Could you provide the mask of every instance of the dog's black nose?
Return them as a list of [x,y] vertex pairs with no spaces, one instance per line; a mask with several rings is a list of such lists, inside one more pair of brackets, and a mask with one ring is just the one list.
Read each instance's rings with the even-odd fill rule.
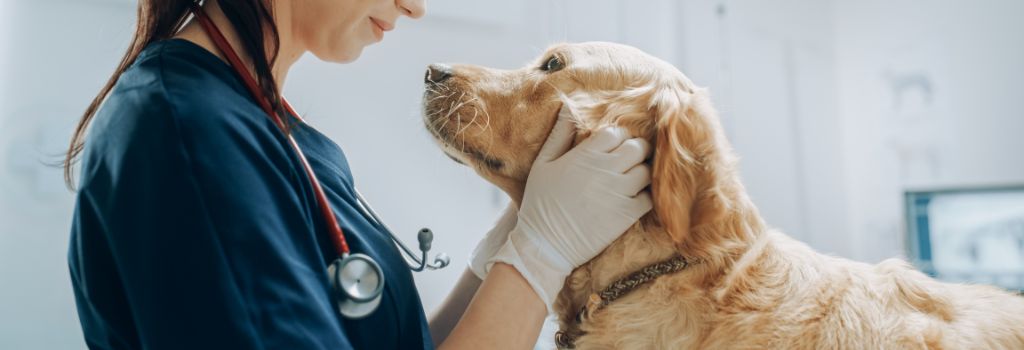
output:
[[435,84],[440,83],[446,80],[451,77],[452,73],[452,69],[450,66],[443,64],[430,64],[426,72],[424,82],[428,84]]

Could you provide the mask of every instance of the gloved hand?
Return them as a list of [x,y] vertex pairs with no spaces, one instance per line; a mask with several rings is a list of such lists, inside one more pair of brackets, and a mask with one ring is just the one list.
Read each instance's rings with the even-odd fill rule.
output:
[[528,179],[516,226],[509,234],[509,239],[489,262],[505,262],[516,268],[530,284],[551,312],[553,302],[567,277],[574,268],[592,259],[652,208],[650,194],[643,189],[650,184],[650,171],[644,160],[650,152],[650,145],[646,140],[630,137],[625,129],[617,127],[601,129],[570,150],[575,133],[575,125],[569,108],[563,106],[556,123],[533,165]]
[[470,270],[478,277],[482,280],[486,277],[489,267],[488,262],[503,245],[507,240],[510,231],[516,226],[518,219],[518,209],[516,203],[510,202],[495,223],[494,226],[477,245],[470,255],[469,264]]

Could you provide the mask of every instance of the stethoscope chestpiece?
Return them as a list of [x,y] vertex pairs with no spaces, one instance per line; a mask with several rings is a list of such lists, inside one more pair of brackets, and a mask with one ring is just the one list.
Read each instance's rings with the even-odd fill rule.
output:
[[337,302],[337,306],[340,313],[348,319],[357,319],[366,317],[377,309],[381,302],[384,283],[383,273],[380,266],[371,258],[365,254],[353,253],[334,260],[328,267],[328,276],[331,287]]

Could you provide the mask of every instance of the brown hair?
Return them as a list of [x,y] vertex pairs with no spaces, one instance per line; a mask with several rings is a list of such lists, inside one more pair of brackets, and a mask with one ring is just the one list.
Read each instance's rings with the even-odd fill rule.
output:
[[[91,121],[102,103],[125,70],[133,64],[143,49],[149,44],[172,37],[182,28],[190,17],[189,10],[191,5],[199,0],[140,0],[138,4],[136,29],[128,49],[110,78],[86,109],[76,126],[62,164],[66,185],[74,191],[74,181],[73,168],[84,147],[86,132]],[[281,97],[270,69],[276,60],[279,47],[279,35],[268,2],[273,0],[217,0],[219,6],[237,32],[246,52],[250,53],[258,84],[264,95],[269,97],[272,106],[281,115],[286,115],[282,111]],[[269,51],[267,39],[265,35],[269,35]]]

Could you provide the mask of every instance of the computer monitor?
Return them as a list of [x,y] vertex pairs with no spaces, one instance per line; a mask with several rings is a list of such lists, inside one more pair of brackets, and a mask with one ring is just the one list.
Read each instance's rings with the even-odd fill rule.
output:
[[955,188],[932,190],[905,191],[906,222],[909,256],[918,268],[934,277],[944,281],[995,285],[1020,292],[1024,290],[1024,185],[975,188]]

